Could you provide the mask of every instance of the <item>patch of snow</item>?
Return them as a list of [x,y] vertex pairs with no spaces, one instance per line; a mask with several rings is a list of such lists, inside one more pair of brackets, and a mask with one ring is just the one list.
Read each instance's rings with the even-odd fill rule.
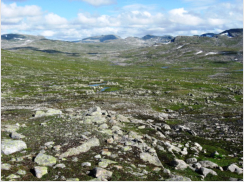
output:
[[220,34],[220,36],[228,36],[228,33],[227,32],[225,33]]
[[196,53],[194,54],[197,55],[203,52],[204,51],[200,51]]
[[165,44],[170,44],[172,42],[165,42],[167,43],[162,43]]
[[19,38],[15,38],[15,37],[13,38],[19,40],[23,40],[25,39]]
[[219,53],[215,52],[208,52],[210,53],[206,53],[205,56],[210,55],[214,55]]
[[183,47],[183,45],[182,45],[178,47],[176,48],[179,49]]

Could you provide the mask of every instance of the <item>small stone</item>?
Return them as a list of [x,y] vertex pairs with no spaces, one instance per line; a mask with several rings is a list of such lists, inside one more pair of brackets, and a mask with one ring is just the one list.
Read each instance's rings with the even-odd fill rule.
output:
[[158,172],[162,169],[158,167],[154,167],[152,170],[156,172]]
[[106,142],[110,144],[112,144],[114,141],[112,137],[106,140]]
[[191,181],[191,179],[183,176],[174,176],[174,177],[164,180],[166,181]]
[[81,164],[83,167],[87,167],[91,166],[91,163],[90,162],[84,162]]
[[110,164],[116,164],[117,162],[107,159],[101,159],[99,163],[98,164],[99,167],[105,168]]
[[20,134],[16,132],[12,132],[10,135],[11,138],[16,139],[20,139],[25,138],[25,136]]
[[198,162],[197,161],[197,159],[195,158],[188,158],[187,160],[186,158],[186,163],[190,164]]
[[200,173],[200,174],[204,175],[205,178],[208,174],[217,175],[217,173],[211,169],[205,168],[206,167],[201,167],[199,171]]
[[101,155],[99,154],[95,156],[94,157],[94,158],[99,159],[101,158]]
[[110,178],[111,178],[111,177],[113,173],[114,172],[109,171],[99,167],[97,167],[93,169],[92,172],[94,176],[94,177],[98,178],[102,180],[106,180]]
[[67,178],[66,181],[79,181],[79,178]]
[[54,168],[65,168],[66,167],[65,164],[58,164],[53,167]]
[[21,175],[25,175],[26,173],[26,171],[25,170],[21,170],[21,169],[17,171],[17,174]]
[[11,166],[10,164],[4,163],[5,164],[1,164],[1,169],[4,170],[10,170]]
[[34,166],[35,173],[37,178],[40,178],[44,175],[48,173],[47,169],[48,171],[48,169],[49,168],[45,167],[36,166],[35,168]]
[[6,178],[11,180],[14,179],[20,178],[20,176],[18,175],[12,174],[6,177]]
[[114,165],[113,168],[114,166],[117,170],[122,169],[123,169],[123,167],[118,165]]
[[145,129],[145,125],[141,125],[143,126],[139,126],[138,129]]

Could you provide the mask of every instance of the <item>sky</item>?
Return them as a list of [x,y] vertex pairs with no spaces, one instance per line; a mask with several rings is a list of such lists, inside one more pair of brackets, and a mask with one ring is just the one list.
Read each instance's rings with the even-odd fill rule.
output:
[[225,30],[235,28],[243,28],[243,0],[1,0],[1,34],[14,33],[34,35],[40,35],[49,39],[64,40],[78,40],[92,36],[114,34],[122,38],[131,37],[142,37],[149,34],[161,36],[166,35],[178,36],[181,35],[200,35],[204,33],[219,33]]

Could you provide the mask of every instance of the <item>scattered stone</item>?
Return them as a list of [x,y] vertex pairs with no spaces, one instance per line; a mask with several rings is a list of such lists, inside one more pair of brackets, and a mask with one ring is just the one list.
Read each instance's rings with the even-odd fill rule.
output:
[[20,176],[18,175],[12,174],[6,177],[6,178],[11,180],[12,182],[14,178],[15,179],[20,178]]
[[99,159],[101,158],[101,155],[99,154],[95,156],[94,157],[94,158]]
[[94,177],[99,178],[101,180],[106,180],[110,178],[111,178],[111,177],[113,173],[114,172],[109,171],[99,167],[94,168],[92,171],[92,175],[93,173]]
[[98,164],[99,167],[105,168],[110,164],[116,164],[117,162],[107,159],[101,159],[99,163]]
[[118,165],[114,165],[113,168],[114,166],[117,170],[122,169],[123,169],[123,167]]
[[3,154],[8,155],[22,150],[27,148],[27,146],[25,142],[21,140],[17,140],[5,139],[6,140],[2,140],[1,145],[1,149],[2,153],[5,153]]
[[54,168],[65,168],[66,167],[65,164],[58,164],[53,167]]
[[45,167],[36,166],[35,168],[34,166],[35,173],[37,178],[42,178],[42,176],[48,173],[48,169],[49,168]]
[[61,115],[62,113],[62,111],[61,110],[53,109],[48,109],[47,112],[42,111],[38,110],[40,111],[36,111],[35,117],[52,116],[53,115]]
[[16,132],[12,132],[10,135],[11,138],[16,139],[20,139],[25,138],[25,136],[20,134]]
[[242,174],[243,173],[243,169],[234,164],[232,164],[228,166],[227,169],[229,171],[234,172],[238,174]]
[[101,153],[102,155],[111,156],[111,152],[108,151],[108,149],[103,149]]
[[39,165],[44,166],[52,166],[56,164],[56,162],[57,162],[55,157],[41,153],[39,153],[36,157],[34,161],[35,162]]
[[140,153],[140,157],[143,161],[148,162],[157,166],[163,166],[161,162],[158,158],[157,156],[153,156],[148,153],[142,152],[144,153]]
[[195,158],[188,158],[187,160],[186,158],[186,163],[189,164],[196,163],[197,161],[197,159]]
[[211,169],[205,168],[206,167],[201,167],[199,171],[200,173],[200,174],[204,175],[205,178],[208,174],[217,175],[217,173]]
[[174,176],[174,177],[164,180],[167,181],[191,181],[191,179],[187,177],[181,176]]
[[66,181],[79,181],[79,178],[67,178]]
[[185,169],[189,166],[182,160],[178,159],[173,159],[175,160],[171,161],[170,165],[174,167],[176,168],[174,169],[176,169],[179,170],[177,169],[181,170]]
[[26,171],[24,170],[19,169],[17,172],[17,174],[22,175],[26,175]]
[[10,132],[14,132],[18,130],[19,130],[19,126],[17,125],[4,125],[3,127],[5,128],[1,130],[3,131]]
[[3,163],[5,164],[1,164],[1,169],[4,170],[10,170],[11,166],[12,167],[10,164],[7,163]]
[[217,164],[210,161],[199,161],[199,163],[200,163],[202,167],[209,168],[216,168],[219,166]]
[[82,167],[87,167],[91,166],[91,163],[89,162],[84,162],[80,165],[82,165]]

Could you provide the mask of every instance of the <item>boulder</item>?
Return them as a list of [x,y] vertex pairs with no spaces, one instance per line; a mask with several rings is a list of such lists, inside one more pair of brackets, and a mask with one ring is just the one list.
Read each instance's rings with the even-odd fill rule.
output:
[[25,138],[25,136],[20,134],[16,132],[12,132],[10,135],[11,138],[16,139],[20,139]]
[[161,162],[158,158],[157,156],[153,156],[148,153],[142,152],[144,153],[140,153],[140,157],[143,161],[148,162],[157,166],[163,166]]
[[110,178],[111,178],[111,177],[113,173],[114,172],[109,171],[99,167],[94,168],[92,171],[92,175],[93,173],[94,177],[99,178],[101,180],[106,180]]
[[201,167],[199,171],[200,174],[204,175],[205,178],[208,174],[217,175],[217,173],[211,169],[205,168],[206,167]]
[[202,167],[209,168],[216,168],[219,166],[215,163],[210,161],[205,160],[207,161],[199,161],[199,163],[200,163]]
[[57,162],[55,157],[41,153],[39,153],[36,157],[34,161],[35,162],[39,165],[44,166],[52,166],[56,164],[56,162]]
[[1,163],[1,170],[10,170],[10,169],[12,166],[11,165],[7,163],[3,163],[2,165]]
[[6,140],[2,140],[1,145],[1,149],[2,153],[5,153],[3,154],[8,155],[22,150],[27,148],[27,146],[25,142],[21,140],[16,140],[8,139],[4,139]]
[[70,156],[77,155],[81,153],[83,153],[89,151],[91,147],[99,146],[100,144],[99,139],[95,138],[92,138],[88,140],[88,141],[77,147],[71,148],[66,151],[67,152],[62,153],[59,157],[60,159],[63,158]]
[[34,166],[35,173],[37,178],[42,178],[42,176],[48,173],[48,169],[49,168],[45,167],[36,166],[35,168]]
[[101,159],[99,163],[98,164],[99,167],[105,168],[110,164],[116,164],[117,162],[107,159]]
[[238,174],[242,174],[243,173],[243,169],[234,164],[232,164],[228,166],[227,169],[228,171],[235,172]]
[[186,158],[186,163],[189,164],[196,163],[197,161],[197,159],[195,158],[188,158],[187,160]]
[[48,109],[47,112],[41,111],[40,110],[36,111],[35,116],[36,117],[50,116],[54,115],[58,115],[62,114],[62,111],[61,110],[53,109]]
[[182,160],[178,159],[173,159],[175,160],[171,161],[170,165],[174,167],[176,168],[174,169],[176,169],[179,170],[177,169],[181,170],[185,169],[189,166]]

